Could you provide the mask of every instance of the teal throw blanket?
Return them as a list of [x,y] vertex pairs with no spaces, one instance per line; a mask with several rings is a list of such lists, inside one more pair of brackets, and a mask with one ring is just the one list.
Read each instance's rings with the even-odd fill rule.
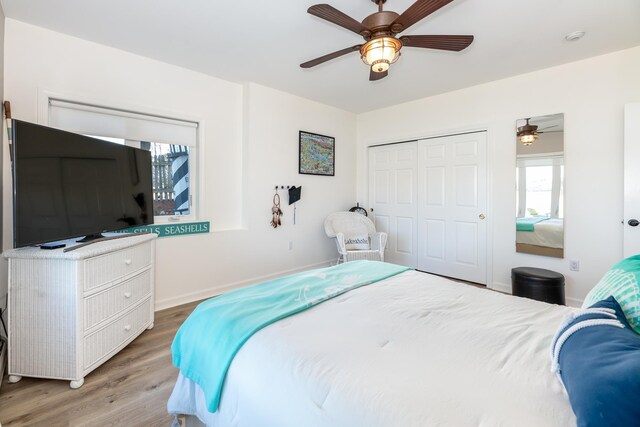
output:
[[183,375],[198,384],[203,390],[209,412],[217,411],[223,384],[227,371],[236,353],[253,334],[274,322],[302,311],[346,292],[390,277],[405,271],[409,268],[387,263],[372,261],[353,261],[336,266],[309,271],[261,283],[224,294],[201,303],[179,328],[172,345],[173,363]]
[[537,223],[548,220],[550,217],[529,217],[525,218],[516,218],[516,231],[534,232],[534,228]]

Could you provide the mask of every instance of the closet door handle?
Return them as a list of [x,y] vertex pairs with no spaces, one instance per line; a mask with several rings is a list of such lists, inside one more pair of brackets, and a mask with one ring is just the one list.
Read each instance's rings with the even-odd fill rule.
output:
[[479,214],[479,218],[480,220],[484,220],[486,218],[484,214],[480,213],[482,214]]
[[636,219],[630,219],[627,224],[633,227],[637,227],[636,226],[640,225],[640,221],[639,221]]

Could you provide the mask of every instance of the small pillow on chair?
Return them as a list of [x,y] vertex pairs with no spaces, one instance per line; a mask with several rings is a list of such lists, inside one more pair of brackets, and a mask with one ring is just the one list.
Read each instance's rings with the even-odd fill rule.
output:
[[354,236],[345,237],[345,246],[347,250],[370,250],[369,236],[365,234],[364,235]]

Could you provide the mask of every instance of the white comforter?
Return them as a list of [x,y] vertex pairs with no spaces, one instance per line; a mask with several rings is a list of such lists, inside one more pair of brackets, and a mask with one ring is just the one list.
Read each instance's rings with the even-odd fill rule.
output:
[[516,231],[516,243],[528,244],[553,248],[563,248],[564,244],[564,238],[563,219],[548,219],[534,225],[534,232],[520,231]]
[[219,410],[213,414],[206,411],[199,387],[181,375],[168,404],[170,413],[195,414],[209,426],[350,426],[558,426],[575,425],[576,421],[560,383],[550,371],[549,348],[552,337],[562,319],[571,309],[479,289],[428,274],[409,271],[392,278],[354,290],[264,328],[245,343],[231,364],[224,386]]

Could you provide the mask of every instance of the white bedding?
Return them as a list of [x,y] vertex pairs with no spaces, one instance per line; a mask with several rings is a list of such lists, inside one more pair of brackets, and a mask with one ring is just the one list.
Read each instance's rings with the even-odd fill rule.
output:
[[168,404],[169,413],[196,414],[209,426],[369,426],[574,426],[576,421],[561,385],[550,369],[549,348],[552,337],[562,319],[571,309],[475,288],[425,273],[408,271],[389,279],[359,288],[264,328],[246,342],[231,364],[223,389],[219,410],[213,414],[206,411],[200,387],[180,375]]
[[516,243],[528,244],[553,248],[563,248],[564,244],[564,240],[563,219],[548,219],[534,225],[534,232],[520,231],[516,231]]

